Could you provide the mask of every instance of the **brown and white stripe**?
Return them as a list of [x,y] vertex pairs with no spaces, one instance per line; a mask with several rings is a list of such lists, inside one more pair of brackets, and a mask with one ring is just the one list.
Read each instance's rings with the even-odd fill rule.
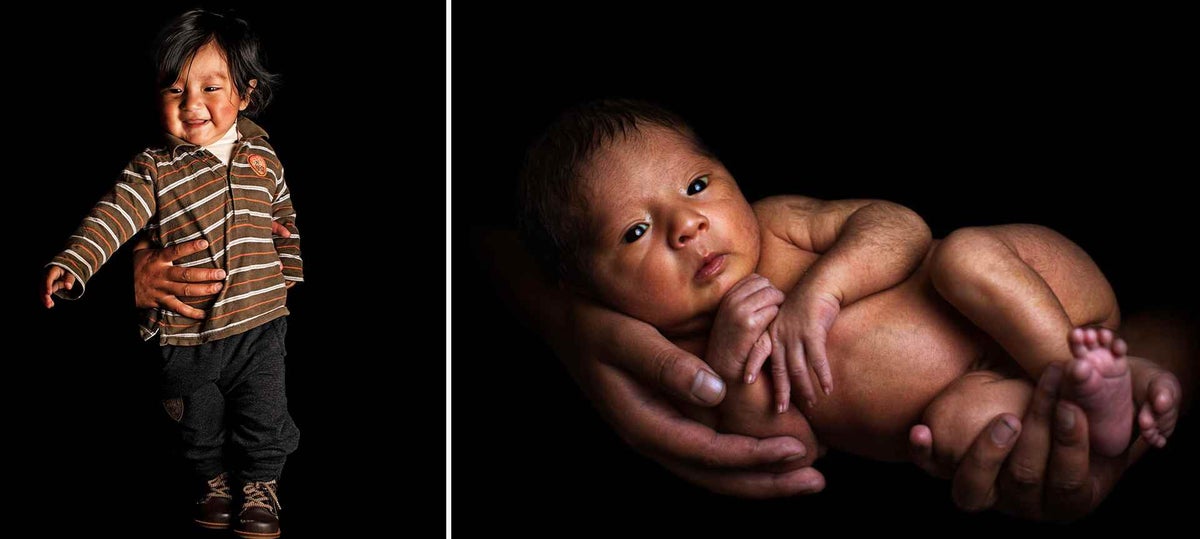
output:
[[[70,237],[65,249],[50,262],[77,276],[77,287],[59,294],[70,300],[83,294],[86,283],[120,246],[143,229],[157,246],[169,246],[204,237],[210,243],[206,249],[175,262],[181,266],[226,269],[227,277],[224,288],[215,296],[179,298],[184,302],[207,312],[207,319],[197,321],[163,309],[148,310],[141,331],[145,340],[161,332],[160,345],[194,345],[237,334],[287,314],[285,281],[303,281],[303,268],[293,206],[282,167],[262,128],[242,117],[237,125],[242,138],[237,142],[228,167],[208,151],[171,136],[165,148],[145,150],[130,162],[113,188],[100,200]],[[271,221],[281,222],[293,234],[288,239],[271,236]]]

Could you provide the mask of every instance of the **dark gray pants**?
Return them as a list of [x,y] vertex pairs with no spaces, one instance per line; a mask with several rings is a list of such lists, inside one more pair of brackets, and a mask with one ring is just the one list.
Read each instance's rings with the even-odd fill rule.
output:
[[[161,346],[164,359],[162,387],[167,414],[179,425],[184,445],[184,455],[200,478],[208,479],[228,469],[242,481],[269,481],[277,478],[288,455],[296,449],[300,434],[287,410],[284,377],[286,318],[282,317],[237,335],[196,346]],[[224,450],[227,439],[238,449],[227,463]]]

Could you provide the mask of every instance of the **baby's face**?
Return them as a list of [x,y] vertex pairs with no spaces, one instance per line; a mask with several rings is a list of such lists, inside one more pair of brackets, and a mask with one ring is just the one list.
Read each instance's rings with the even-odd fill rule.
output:
[[759,229],[754,213],[729,172],[717,161],[698,152],[687,138],[669,129],[651,126],[628,138],[619,137],[597,153],[585,171],[584,194],[591,212],[589,216],[591,246],[586,255],[587,268],[598,295],[616,309],[654,325],[664,332],[684,333],[707,327],[726,290],[755,269],[759,255]]
[[214,43],[210,42],[199,49],[191,60],[182,68],[177,80],[170,86],[160,91],[161,114],[165,130],[172,135],[198,146],[206,146],[219,140],[235,123],[239,112],[248,106],[250,100],[241,98],[232,81],[229,68],[222,50]]

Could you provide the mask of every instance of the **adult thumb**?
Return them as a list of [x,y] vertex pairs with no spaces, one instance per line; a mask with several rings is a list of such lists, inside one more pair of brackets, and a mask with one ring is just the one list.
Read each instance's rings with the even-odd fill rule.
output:
[[654,385],[678,399],[700,406],[710,407],[719,404],[726,394],[726,384],[703,360],[673,344],[656,331],[647,331],[637,335],[628,335],[623,341],[625,349],[609,358],[609,363],[623,368],[648,385]]

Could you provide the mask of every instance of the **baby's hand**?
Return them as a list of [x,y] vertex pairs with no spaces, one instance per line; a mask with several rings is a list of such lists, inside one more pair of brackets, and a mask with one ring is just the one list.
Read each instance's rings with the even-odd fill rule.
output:
[[72,273],[67,272],[60,266],[52,265],[47,268],[44,280],[41,289],[41,295],[46,308],[52,308],[54,305],[52,298],[53,293],[61,289],[72,290],[75,281],[75,277]]
[[784,301],[784,294],[776,288],[765,278],[755,274],[750,274],[737,283],[727,292],[718,309],[709,338],[707,360],[717,373],[726,379],[744,377],[747,382],[751,382],[771,351],[771,343],[766,330],[779,311],[779,305]]
[[785,410],[790,398],[789,377],[798,383],[802,395],[810,407],[814,404],[816,396],[809,373],[810,366],[816,374],[825,394],[829,394],[832,389],[832,376],[826,353],[826,342],[828,333],[840,311],[840,303],[834,295],[825,293],[806,294],[794,292],[783,304],[769,331],[772,347],[772,371],[776,386],[777,402],[781,410]]

